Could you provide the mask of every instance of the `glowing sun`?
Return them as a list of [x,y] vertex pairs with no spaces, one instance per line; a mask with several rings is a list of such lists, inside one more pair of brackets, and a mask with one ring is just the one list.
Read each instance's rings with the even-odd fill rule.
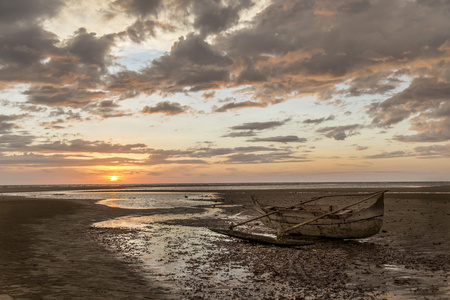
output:
[[118,176],[111,176],[109,177],[110,181],[117,181],[118,180]]

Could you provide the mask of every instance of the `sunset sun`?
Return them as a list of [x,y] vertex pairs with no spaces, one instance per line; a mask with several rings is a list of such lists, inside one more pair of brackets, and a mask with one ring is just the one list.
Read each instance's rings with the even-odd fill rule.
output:
[[110,176],[109,178],[111,182],[116,181],[118,180],[118,176]]

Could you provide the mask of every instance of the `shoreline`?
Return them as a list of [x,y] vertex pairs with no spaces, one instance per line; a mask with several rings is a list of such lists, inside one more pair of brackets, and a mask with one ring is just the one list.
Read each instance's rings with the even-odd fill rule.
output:
[[[99,299],[110,298],[157,299],[172,298],[193,299],[197,297],[242,297],[254,299],[258,297],[283,296],[287,298],[317,296],[344,299],[359,297],[366,299],[382,299],[392,297],[399,299],[443,299],[450,295],[448,280],[450,264],[449,239],[443,239],[449,228],[450,203],[448,194],[407,194],[411,189],[397,189],[387,194],[383,232],[363,241],[340,241],[316,244],[298,249],[262,246],[204,233],[203,228],[213,225],[225,225],[236,215],[250,210],[249,195],[255,193],[265,202],[274,201],[292,203],[301,195],[308,195],[325,190],[219,190],[224,218],[218,220],[213,218],[176,220],[165,221],[165,226],[196,228],[202,233],[203,248],[213,252],[213,256],[197,256],[182,251],[183,241],[175,242],[164,251],[191,267],[185,277],[161,276],[143,268],[142,255],[153,250],[131,249],[120,248],[143,236],[149,240],[147,247],[154,247],[155,238],[138,230],[106,228],[92,228],[93,223],[131,215],[140,216],[186,214],[204,210],[204,208],[154,210],[122,209],[98,205],[92,200],[52,200],[5,196],[0,188],[0,291],[0,299],[33,298],[82,298]],[[235,280],[231,270],[222,283],[211,282],[211,274],[229,263],[244,267],[249,272],[243,285]],[[419,192],[449,192],[450,186],[412,189]],[[202,277],[195,282],[190,276],[196,274]],[[272,294],[266,287],[271,287],[278,295]],[[204,275],[195,273],[203,267]],[[346,192],[362,191],[362,189],[346,190]],[[271,285],[281,280],[277,286]],[[226,289],[227,283],[232,289]]]

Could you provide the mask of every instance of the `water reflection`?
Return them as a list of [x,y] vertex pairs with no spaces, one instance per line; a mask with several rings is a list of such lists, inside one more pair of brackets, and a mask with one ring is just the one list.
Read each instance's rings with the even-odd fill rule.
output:
[[170,288],[175,294],[181,290],[187,291],[201,278],[203,284],[214,286],[218,289],[225,285],[227,289],[234,285],[242,285],[245,280],[251,273],[246,267],[239,265],[212,265],[212,261],[206,258],[213,256],[219,251],[224,254],[225,249],[218,249],[213,241],[224,238],[202,227],[197,227],[177,225],[171,225],[164,223],[168,221],[205,218],[226,218],[221,207],[209,206],[202,213],[179,214],[159,214],[148,216],[128,216],[100,222],[93,224],[94,227],[136,229],[132,234],[125,234],[115,237],[120,241],[113,243],[120,245],[121,254],[127,257],[132,256],[142,264],[143,269],[143,275],[163,286]]
[[128,209],[163,209],[181,207],[186,207],[205,206],[214,204],[217,201],[218,195],[213,193],[180,193],[172,192],[168,193],[163,192],[159,193],[107,193],[108,198],[97,202],[99,204],[106,205],[112,207],[116,207]]

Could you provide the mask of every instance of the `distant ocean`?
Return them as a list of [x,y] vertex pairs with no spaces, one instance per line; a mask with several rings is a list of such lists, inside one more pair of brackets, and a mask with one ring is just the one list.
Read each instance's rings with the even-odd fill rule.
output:
[[50,189],[54,187],[58,189],[65,188],[71,189],[78,188],[100,189],[108,188],[112,189],[119,188],[147,190],[165,190],[169,191],[186,190],[228,190],[251,189],[318,189],[341,188],[407,188],[430,187],[446,185],[450,185],[450,181],[426,181],[424,182],[285,182],[263,183],[183,183],[177,184],[173,183],[167,184],[98,184],[90,185],[86,184],[64,185],[0,185],[0,188],[46,188]]
[[[319,183],[316,182],[312,183],[236,183],[232,184],[228,183],[221,184],[217,183],[207,184],[120,184],[98,185],[46,185],[0,186],[5,188],[24,189],[32,188],[45,189],[45,191],[28,191],[7,193],[11,195],[24,196],[29,198],[98,200],[100,204],[126,208],[169,208],[173,207],[202,205],[209,201],[213,201],[218,196],[216,192],[222,191],[278,189],[321,189],[325,190],[339,188],[345,189],[356,188],[362,188],[379,189],[433,187],[446,185],[450,185],[450,182],[333,182]],[[417,191],[420,193],[429,193],[422,191]],[[416,191],[411,191],[411,193],[416,193]],[[449,192],[441,192],[446,194]]]

